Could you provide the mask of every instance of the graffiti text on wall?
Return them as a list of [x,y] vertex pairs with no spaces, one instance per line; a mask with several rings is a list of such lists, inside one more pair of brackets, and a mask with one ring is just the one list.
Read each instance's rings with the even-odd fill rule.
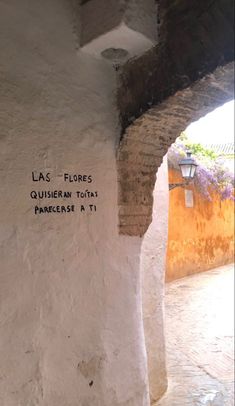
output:
[[[95,213],[97,209],[96,199],[98,198],[98,191],[93,188],[93,176],[89,174],[75,174],[65,173],[61,176],[64,187],[60,189],[54,189],[48,186],[51,184],[52,180],[51,174],[42,172],[32,171],[32,180],[35,185],[40,185],[40,191],[35,188],[30,193],[30,198],[36,202],[33,209],[35,215],[45,214],[66,213],[73,213],[77,211],[81,213]],[[43,185],[47,186],[44,191],[41,187]],[[69,190],[72,186],[73,190]]]

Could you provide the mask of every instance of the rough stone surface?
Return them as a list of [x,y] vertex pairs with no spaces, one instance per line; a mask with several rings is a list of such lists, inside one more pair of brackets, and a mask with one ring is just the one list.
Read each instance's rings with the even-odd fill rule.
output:
[[166,333],[167,359],[167,364],[169,383],[168,392],[155,406],[234,406],[234,265],[232,264],[207,272],[184,278],[166,285],[165,311],[166,323],[165,329]]
[[159,0],[158,7],[159,38],[157,46],[138,58],[130,61],[120,71],[120,75],[118,95],[118,102],[123,130],[136,118],[140,116],[152,106],[160,103],[168,97],[178,91],[189,86],[209,73],[213,73],[218,66],[222,66],[234,60],[234,5],[233,0],[200,0],[196,2],[192,0]]
[[169,202],[167,157],[165,157],[157,175],[157,179],[154,190],[153,219],[144,237],[141,249],[141,265],[142,287],[143,315],[148,364],[149,387],[151,401],[155,401],[160,398],[167,388],[166,366],[165,357],[164,320],[164,299],[166,254],[168,222],[168,206]]
[[169,147],[186,127],[192,122],[229,100],[233,99],[234,95],[233,81],[234,75],[234,64],[230,63],[225,66],[217,68],[214,73],[207,76],[188,88],[177,92],[160,104],[150,109],[127,128],[120,143],[118,154],[119,207],[120,229],[120,233],[130,235],[143,235],[146,231],[151,220],[153,197],[153,191],[155,180],[155,175]]
[[138,58],[128,62],[119,70],[119,85],[117,99],[123,132],[118,153],[120,225],[120,233],[130,235],[143,235],[151,222],[152,196],[155,174],[168,148],[186,127],[191,122],[198,119],[210,111],[234,97],[234,74],[232,62],[234,58],[233,12],[233,0],[198,1],[188,0],[179,1],[161,0],[158,4],[159,41],[157,46]]

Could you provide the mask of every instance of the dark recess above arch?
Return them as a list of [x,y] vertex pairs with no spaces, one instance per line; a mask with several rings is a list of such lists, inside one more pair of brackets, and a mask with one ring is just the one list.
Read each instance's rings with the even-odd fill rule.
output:
[[81,5],[85,5],[84,4],[89,2],[90,1],[92,0],[81,0]]
[[119,87],[117,97],[117,101],[120,113],[120,118],[123,132],[137,118],[154,105],[158,104],[179,90],[186,88],[209,73],[214,71],[218,66],[222,66],[234,60],[234,9],[233,0],[186,0],[159,0],[158,5],[159,39],[158,45],[140,57],[129,61],[119,71]]

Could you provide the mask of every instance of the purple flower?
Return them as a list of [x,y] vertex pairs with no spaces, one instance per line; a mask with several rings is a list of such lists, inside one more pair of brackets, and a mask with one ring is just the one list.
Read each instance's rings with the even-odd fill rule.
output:
[[[197,188],[204,198],[210,201],[212,200],[211,193],[215,191],[219,194],[222,200],[229,199],[234,200],[234,174],[228,171],[223,160],[219,159],[214,156],[212,151],[208,151],[198,144],[191,144],[190,148],[193,152],[195,149],[194,157],[198,164],[198,166],[194,182]],[[187,138],[184,142],[181,140],[177,140],[171,147],[168,152],[168,159],[169,167],[179,170],[179,163],[182,158],[186,156],[186,152],[189,146]],[[187,146],[183,143],[187,143]]]

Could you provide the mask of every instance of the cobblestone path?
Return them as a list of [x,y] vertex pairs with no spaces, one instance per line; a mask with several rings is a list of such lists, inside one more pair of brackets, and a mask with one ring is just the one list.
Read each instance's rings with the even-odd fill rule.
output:
[[234,265],[228,265],[211,271],[195,275],[172,282],[166,285],[166,334],[167,344],[168,390],[164,397],[155,406],[234,406],[234,359]]

